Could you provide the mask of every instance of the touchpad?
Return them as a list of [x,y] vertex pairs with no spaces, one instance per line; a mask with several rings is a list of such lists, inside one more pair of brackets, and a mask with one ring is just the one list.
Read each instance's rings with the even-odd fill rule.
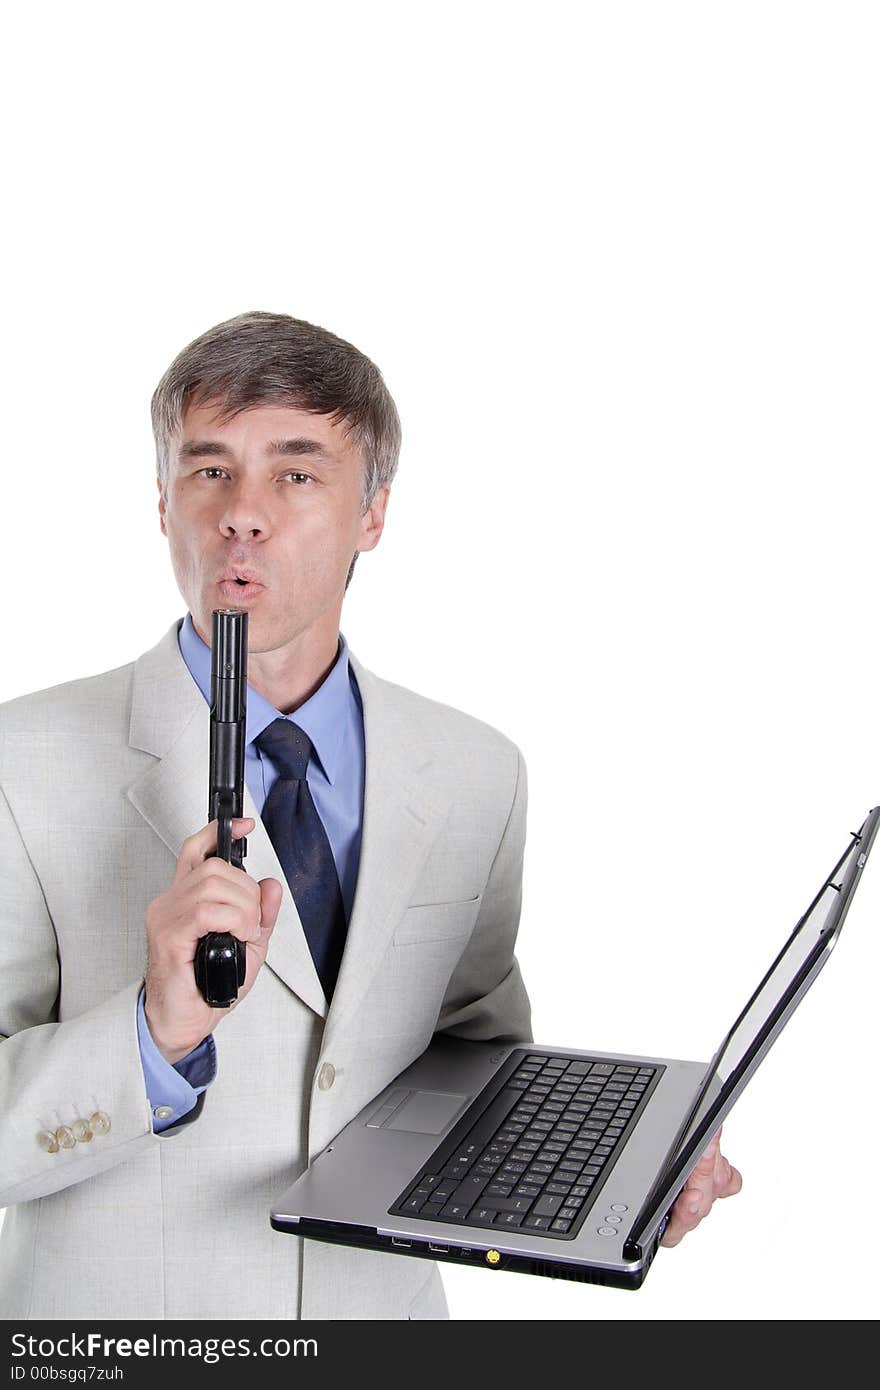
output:
[[454,1117],[458,1115],[470,1098],[457,1094],[416,1091],[407,1100],[381,1127],[389,1129],[429,1134],[440,1134]]

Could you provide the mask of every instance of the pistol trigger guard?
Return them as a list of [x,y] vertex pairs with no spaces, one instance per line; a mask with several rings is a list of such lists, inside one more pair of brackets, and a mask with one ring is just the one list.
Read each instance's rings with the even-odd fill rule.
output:
[[218,843],[217,852],[219,857],[227,862],[231,862],[231,855],[232,847],[231,818],[221,815],[218,819]]
[[232,817],[231,796],[225,795],[218,798],[217,813],[218,824],[217,837],[217,856],[228,863],[232,861],[232,849],[233,845],[232,828]]

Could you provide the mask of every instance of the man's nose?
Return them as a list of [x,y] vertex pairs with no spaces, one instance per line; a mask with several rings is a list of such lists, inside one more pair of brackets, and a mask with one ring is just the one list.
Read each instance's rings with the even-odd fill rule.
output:
[[219,521],[220,532],[228,539],[235,537],[261,538],[271,533],[271,520],[267,501],[254,486],[240,483],[233,487],[227,495],[225,507]]

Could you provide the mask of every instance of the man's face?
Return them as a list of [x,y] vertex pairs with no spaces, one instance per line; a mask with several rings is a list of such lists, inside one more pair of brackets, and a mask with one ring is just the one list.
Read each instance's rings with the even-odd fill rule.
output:
[[270,652],[294,643],[292,650],[334,645],[346,580],[354,553],[374,548],[382,532],[388,488],[382,488],[366,513],[361,513],[363,463],[358,449],[349,441],[343,425],[293,407],[269,405],[249,409],[223,424],[217,419],[218,401],[207,401],[186,410],[182,434],[172,447],[166,496],[158,501],[162,532],[168,537],[174,575],[201,637],[210,645],[212,611],[219,608],[241,608],[249,611],[249,647],[252,652]]

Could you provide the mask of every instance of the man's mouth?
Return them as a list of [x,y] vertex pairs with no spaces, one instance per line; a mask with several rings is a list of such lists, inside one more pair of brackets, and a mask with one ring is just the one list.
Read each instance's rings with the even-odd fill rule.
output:
[[232,604],[237,604],[258,596],[264,592],[266,587],[263,583],[253,572],[232,570],[228,572],[217,581],[218,585],[226,600]]
[[256,586],[265,587],[260,574],[245,567],[240,568],[234,567],[227,571],[219,577],[218,583],[234,583],[241,586],[252,584]]

